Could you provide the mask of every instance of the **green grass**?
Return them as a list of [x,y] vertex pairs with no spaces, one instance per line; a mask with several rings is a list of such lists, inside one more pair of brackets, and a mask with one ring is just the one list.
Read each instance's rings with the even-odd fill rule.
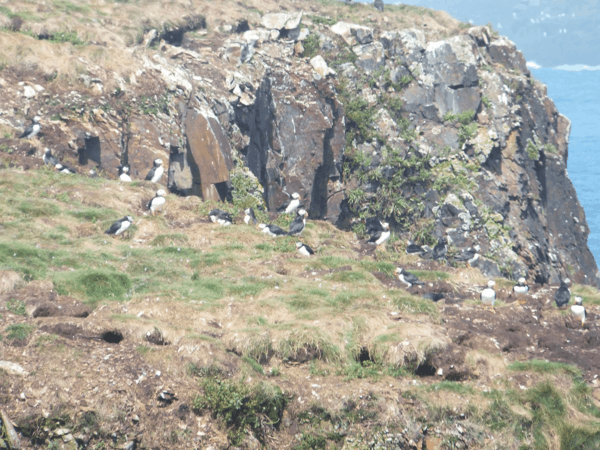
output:
[[400,311],[406,312],[412,314],[425,314],[435,319],[438,319],[440,313],[436,304],[428,300],[408,294],[408,293],[397,292],[390,295],[391,301]]
[[515,371],[530,371],[545,374],[549,374],[564,373],[574,377],[581,377],[581,370],[577,367],[573,365],[564,363],[542,360],[531,360],[529,361],[517,361],[512,363],[508,366],[508,370]]
[[99,221],[110,220],[116,220],[122,217],[124,215],[119,215],[119,213],[111,209],[107,208],[85,208],[76,210],[72,211],[69,211],[68,214],[82,221],[95,223]]
[[26,341],[29,337],[35,328],[34,326],[25,324],[14,324],[10,325],[4,330],[6,334],[5,336],[6,340],[16,342],[22,343]]
[[55,216],[60,214],[60,208],[55,204],[46,201],[40,200],[34,200],[30,201],[23,201],[17,206],[17,210],[29,217],[42,217]]
[[447,272],[438,271],[412,270],[411,268],[410,272],[417,276],[421,280],[425,282],[446,281],[451,278],[451,274]]
[[6,309],[10,312],[16,315],[25,316],[26,316],[26,306],[24,301],[14,299],[10,299],[6,301]]
[[289,398],[285,396],[279,387],[263,383],[250,386],[242,381],[223,380],[211,377],[202,379],[201,384],[202,393],[196,396],[193,402],[193,409],[199,413],[203,411],[209,412],[216,419],[221,419],[228,430],[228,437],[231,444],[238,446],[244,438],[246,428],[250,429],[260,442],[264,436],[260,417],[265,417],[273,427],[278,428],[285,408],[289,402]]
[[128,275],[111,270],[103,269],[88,269],[73,272],[61,273],[57,273],[54,278],[54,283],[58,293],[62,295],[84,295],[88,302],[93,304],[101,300],[124,300],[126,295],[132,290],[132,281]]

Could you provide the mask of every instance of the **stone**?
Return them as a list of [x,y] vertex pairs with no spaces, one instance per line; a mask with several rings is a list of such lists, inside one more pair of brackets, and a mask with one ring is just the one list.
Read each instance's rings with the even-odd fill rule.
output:
[[379,41],[368,44],[355,46],[352,50],[359,58],[353,63],[364,70],[365,72],[370,73],[384,66],[385,62],[385,56],[383,46]]
[[32,87],[28,85],[25,85],[23,89],[23,94],[27,99],[31,99],[36,97],[37,93],[35,89]]
[[[334,33],[342,37],[343,40],[349,45],[354,45],[358,43],[365,44],[370,43],[373,39],[373,29],[360,25],[343,22],[338,22],[331,26],[330,30]],[[360,37],[361,41],[358,41]]]
[[[185,151],[177,149],[171,152],[171,160],[177,165],[179,170],[169,170],[168,183],[169,189],[185,193],[200,196],[205,200],[223,200],[226,195],[227,187],[222,185],[229,182],[229,172],[233,167],[230,145],[217,119],[211,111],[201,111],[194,109],[188,111],[184,124],[187,147]],[[189,167],[189,172],[185,169]]]
[[11,421],[7,413],[2,409],[0,409],[0,421],[4,430],[4,433],[0,428],[0,435],[3,435],[8,445],[11,450],[21,450],[22,447],[20,441],[19,437],[16,431],[13,426]]
[[0,359],[0,369],[1,369],[13,375],[21,375],[25,376],[29,374],[29,372],[27,371],[21,366],[19,364],[7,361],[1,361]]
[[266,14],[262,17],[261,22],[262,26],[268,29],[287,30],[292,30],[299,27],[302,19],[302,14],[301,12],[297,14],[277,13]]
[[336,73],[334,70],[328,67],[326,62],[321,55],[318,55],[310,59],[310,63],[313,68],[321,77],[325,77],[329,75],[335,75]]
[[524,74],[529,75],[530,71],[527,67],[525,58],[521,52],[517,50],[516,45],[506,37],[500,37],[499,39],[495,40],[489,45],[488,49],[490,56],[494,62],[499,63],[510,69],[514,69],[519,71]]
[[287,35],[288,38],[293,40],[296,41],[302,41],[306,39],[309,35],[311,31],[307,28],[295,28],[297,29],[290,30]]
[[374,0],[373,5],[378,11],[383,11],[384,9],[384,4],[383,0]]

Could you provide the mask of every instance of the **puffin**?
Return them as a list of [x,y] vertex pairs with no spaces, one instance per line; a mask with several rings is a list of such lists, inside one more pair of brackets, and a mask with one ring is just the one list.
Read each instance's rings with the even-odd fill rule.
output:
[[461,253],[458,254],[453,257],[454,262],[455,261],[464,262],[468,262],[473,260],[473,259],[477,254],[477,250],[472,247],[470,247],[466,249],[462,249]]
[[436,260],[441,259],[445,259],[447,252],[446,238],[444,237],[440,237],[437,244],[436,245],[433,250],[433,259]]
[[559,288],[555,293],[554,300],[558,308],[561,308],[565,306],[569,303],[571,293],[568,287],[571,281],[567,278],[562,280]]
[[32,123],[26,127],[23,133],[19,137],[20,139],[23,138],[29,139],[35,136],[39,133],[41,129],[40,120],[41,120],[39,116],[35,116],[32,120]]
[[76,170],[68,166],[61,163],[57,163],[55,166],[55,169],[60,173],[69,174],[73,174],[77,173]]
[[49,148],[46,148],[43,156],[43,160],[45,165],[49,165],[55,167],[59,163],[58,159],[54,156]]
[[289,230],[288,235],[293,236],[300,236],[305,227],[306,221],[306,216],[309,214],[303,209],[299,209],[295,218],[290,225],[290,229]]
[[314,254],[314,250],[309,246],[308,245],[301,242],[298,242],[295,244],[298,252],[299,253],[304,256],[310,256]]
[[224,211],[218,209],[214,209],[209,212],[209,218],[213,223],[217,223],[224,226],[232,225],[233,220],[230,214]]
[[573,316],[577,319],[581,321],[581,325],[583,329],[585,322],[587,314],[585,308],[582,304],[583,300],[582,297],[576,296],[575,299],[575,304],[571,306],[571,311]]
[[166,193],[163,189],[159,189],[156,193],[155,197],[151,199],[147,205],[147,209],[151,211],[153,217],[157,211],[161,211],[166,201],[165,197]]
[[526,279],[524,277],[520,277],[518,280],[517,285],[513,286],[513,292],[517,295],[524,295],[528,294],[529,288],[526,283]]
[[286,231],[279,227],[275,225],[271,224],[259,224],[259,229],[264,233],[274,237],[282,236],[286,236],[288,234]]
[[291,200],[288,200],[290,201],[284,203],[279,209],[277,210],[286,214],[289,214],[295,211],[299,208],[300,204],[300,195],[296,192],[294,192],[291,196]]
[[406,253],[409,254],[416,254],[420,255],[424,253],[424,249],[420,246],[416,244],[415,245],[412,241],[408,241],[407,244],[406,249]]
[[371,221],[371,222],[367,227],[367,233],[371,236],[367,241],[367,243],[375,245],[380,245],[387,241],[390,237],[391,233],[387,222],[383,222],[376,220],[375,222]]
[[130,170],[128,165],[123,165],[118,168],[119,170],[119,177],[120,181],[127,182],[132,182],[132,180],[129,174],[129,170]]
[[133,222],[133,216],[126,216],[114,222],[109,229],[104,232],[107,234],[117,236],[125,232],[130,226]]
[[153,168],[149,171],[145,178],[145,180],[150,181],[154,183],[158,183],[163,175],[164,172],[163,163],[162,159],[155,159],[153,164]]
[[483,290],[480,295],[480,298],[483,304],[491,305],[492,310],[496,299],[496,294],[493,288],[495,284],[494,280],[490,280],[487,284],[487,288],[483,289]]
[[245,212],[244,221],[245,224],[249,224],[251,223],[255,225],[257,221],[255,214],[252,208],[248,208],[243,212]]
[[395,269],[395,273],[398,275],[398,279],[407,285],[408,289],[414,285],[423,285],[424,283],[419,280],[417,276],[411,273],[410,273],[399,267]]

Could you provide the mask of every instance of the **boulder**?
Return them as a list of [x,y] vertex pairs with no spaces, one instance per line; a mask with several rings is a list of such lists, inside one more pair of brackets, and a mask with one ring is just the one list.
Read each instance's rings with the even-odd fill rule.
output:
[[302,18],[302,14],[301,12],[297,14],[279,13],[272,13],[266,14],[262,17],[261,22],[262,26],[268,29],[285,30],[292,30],[298,28],[301,22]]
[[171,190],[189,195],[199,195],[205,200],[222,200],[226,197],[229,178],[229,172],[233,167],[230,145],[216,117],[209,111],[202,111],[193,109],[188,111],[184,122],[187,147],[184,151],[173,149],[171,153],[171,159],[175,164],[173,170],[169,170],[168,185]]
[[279,69],[264,78],[256,93],[256,102],[250,107],[238,106],[236,110],[236,125],[251,137],[245,152],[248,166],[264,188],[264,196],[269,211],[276,211],[292,193],[297,192],[301,195],[305,208],[312,219],[328,219],[335,222],[341,211],[340,206],[345,194],[339,185],[341,165],[345,140],[344,119],[342,106],[336,98],[333,85],[325,78],[311,83],[302,83],[303,76]]
[[313,68],[321,77],[325,77],[329,75],[334,75],[337,73],[333,69],[329,68],[326,62],[321,55],[317,55],[310,60],[310,63]]
[[355,46],[352,50],[358,57],[354,64],[368,73],[372,72],[384,66],[385,62],[385,57],[383,45],[379,42],[373,42],[369,44]]
[[525,58],[521,52],[517,50],[516,45],[506,37],[501,37],[494,41],[489,45],[488,49],[490,56],[494,62],[501,64],[510,69],[517,70],[527,75],[530,73],[527,67]]
[[373,41],[373,29],[360,25],[343,22],[338,22],[329,28],[334,33],[342,37],[342,38],[348,45],[365,44],[369,43]]

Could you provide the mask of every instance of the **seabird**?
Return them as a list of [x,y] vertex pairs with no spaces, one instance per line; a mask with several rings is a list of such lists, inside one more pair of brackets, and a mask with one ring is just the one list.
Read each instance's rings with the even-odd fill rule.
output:
[[286,214],[288,214],[294,212],[300,205],[300,195],[296,192],[295,192],[291,195],[292,199],[284,204],[277,210],[282,211]]
[[120,181],[127,182],[132,182],[132,180],[129,174],[129,166],[127,165],[122,165],[124,166],[119,166],[119,177]]
[[155,197],[149,201],[148,206],[147,204],[147,209],[151,211],[151,212],[153,216],[156,211],[161,211],[163,206],[166,202],[166,199],[163,197],[167,194],[166,193],[163,189],[159,189],[156,193]]
[[217,223],[224,226],[232,225],[233,220],[230,214],[224,211],[218,209],[214,209],[209,212],[209,218],[213,223]]
[[526,279],[523,277],[519,277],[517,285],[513,286],[513,292],[518,295],[525,295],[529,292],[529,288],[526,283]]
[[554,298],[557,307],[561,308],[567,305],[570,299],[571,294],[567,284],[570,284],[570,280],[568,278],[564,280],[561,280],[561,284],[559,288],[556,292]]
[[117,236],[125,232],[130,226],[133,222],[133,216],[126,216],[114,222],[109,229],[104,232],[108,234]]
[[447,252],[446,238],[444,237],[440,237],[438,241],[438,244],[434,247],[433,252],[433,259],[436,260],[441,259],[445,259]]
[[398,275],[398,279],[407,285],[408,288],[412,287],[412,285],[423,285],[424,283],[419,280],[417,276],[411,273],[410,273],[399,267],[395,269],[395,273]]
[[289,231],[287,235],[294,236],[300,236],[302,232],[305,227],[306,221],[306,217],[308,214],[303,208],[297,211],[296,218],[291,222]]
[[287,235],[287,232],[281,228],[275,225],[271,224],[259,224],[259,228],[262,232],[274,237],[283,236]]
[[76,170],[66,165],[59,163],[58,162],[55,166],[55,168],[58,172],[68,174],[73,174],[77,173]]
[[256,224],[257,222],[257,220],[255,216],[254,212],[252,208],[248,208],[243,212],[245,212],[244,221],[245,224],[251,224],[249,223]]
[[305,244],[301,242],[297,242],[296,245],[297,251],[302,255],[307,257],[314,254],[314,252],[312,248],[306,244]]
[[571,306],[571,311],[573,316],[577,319],[581,321],[581,324],[583,328],[587,315],[585,307],[582,305],[582,301],[583,301],[582,297],[576,296],[575,299],[575,304]]
[[29,139],[35,136],[40,132],[41,128],[41,126],[39,122],[40,121],[40,117],[38,116],[34,116],[31,124],[27,126],[23,133],[19,138],[25,138]]
[[495,282],[491,280],[487,282],[487,288],[483,289],[483,290],[480,295],[480,298],[483,304],[491,305],[492,310],[496,299],[496,294],[493,288],[495,284]]
[[476,255],[477,253],[476,249],[475,249],[471,247],[466,249],[462,249],[460,253],[454,256],[453,259],[455,261],[464,262],[468,262],[472,260]]
[[145,178],[145,180],[155,183],[159,182],[164,172],[164,168],[162,167],[163,163],[162,159],[155,159],[154,162],[153,168],[150,170]]
[[367,241],[367,243],[376,245],[380,245],[389,239],[391,233],[387,222],[382,222],[376,219],[376,222],[372,222],[367,228],[367,233],[371,236]]
[[406,253],[409,254],[419,254],[419,255],[424,253],[424,249],[420,246],[410,241],[407,242]]
[[49,165],[55,167],[59,162],[57,158],[53,155],[52,154],[50,149],[46,148],[43,156],[43,160],[45,165]]

